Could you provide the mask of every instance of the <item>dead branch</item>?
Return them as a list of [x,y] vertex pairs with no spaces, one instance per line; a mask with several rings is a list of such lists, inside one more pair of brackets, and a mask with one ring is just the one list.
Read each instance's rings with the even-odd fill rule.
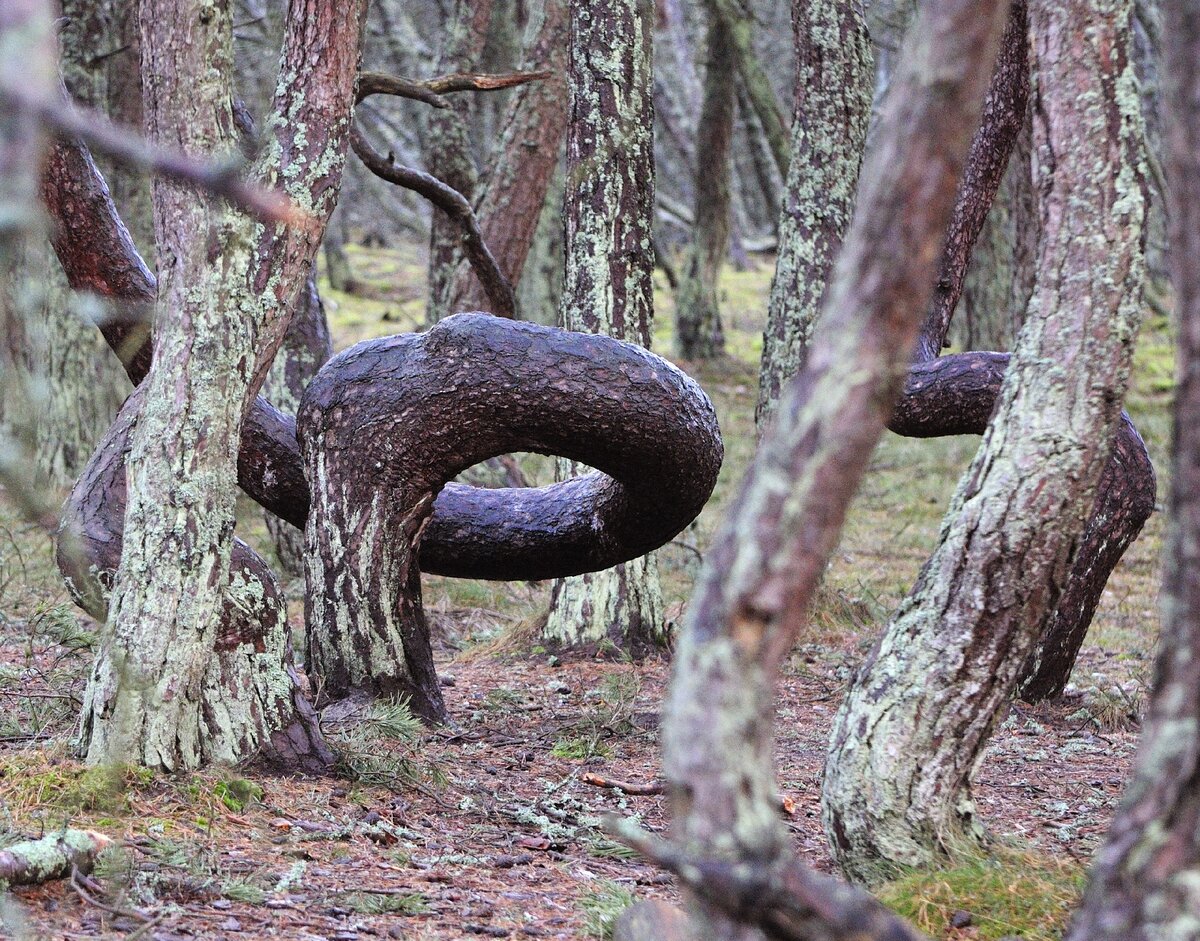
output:
[[515,314],[515,295],[511,284],[502,272],[484,241],[471,204],[462,194],[430,174],[394,163],[391,154],[386,158],[373,149],[357,126],[351,130],[350,140],[352,149],[367,168],[382,179],[418,193],[461,225],[465,255],[480,281],[493,308],[492,314],[512,319]]
[[371,95],[380,94],[406,98],[421,101],[434,107],[445,109],[451,106],[444,94],[465,91],[490,91],[509,88],[549,78],[553,73],[548,70],[532,72],[518,72],[498,74],[456,73],[423,81],[407,79],[379,72],[365,72],[360,75],[356,101],[360,102]]
[[755,926],[771,938],[781,941],[926,941],[925,937],[891,912],[864,890],[816,872],[796,859],[731,862],[693,857],[666,841],[653,836],[629,820],[611,816],[605,819],[602,826],[613,838],[633,848],[653,862],[673,873],[683,884],[739,922]]
[[67,877],[74,871],[89,872],[94,864],[97,855],[112,842],[110,838],[100,833],[88,830],[67,829],[38,839],[19,843],[0,851],[0,884],[9,886],[37,884]]
[[649,784],[638,784],[605,778],[590,772],[584,774],[581,779],[582,783],[595,787],[620,790],[629,796],[646,796],[663,794],[665,790],[665,785],[662,781]]
[[242,176],[245,166],[242,160],[204,163],[177,150],[151,143],[135,132],[115,124],[99,113],[64,100],[49,106],[16,88],[0,88],[0,100],[34,112],[44,125],[58,136],[79,139],[117,162],[191,184],[225,199],[263,221],[303,227],[311,221],[308,215],[279,192],[246,181]]

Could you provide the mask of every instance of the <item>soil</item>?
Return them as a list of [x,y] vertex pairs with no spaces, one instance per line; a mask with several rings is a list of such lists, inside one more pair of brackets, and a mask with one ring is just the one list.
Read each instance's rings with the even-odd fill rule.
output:
[[[588,776],[643,785],[658,779],[657,725],[670,665],[663,659],[634,664],[595,661],[559,663],[546,655],[448,660],[440,665],[448,707],[458,724],[432,731],[406,749],[417,768],[418,785],[373,786],[348,780],[272,777],[244,769],[162,779],[129,779],[123,792],[82,809],[54,789],[59,778],[79,780],[80,768],[68,756],[63,728],[48,742],[9,742],[0,747],[0,801],[11,816],[10,827],[32,837],[64,824],[95,827],[121,839],[125,854],[105,863],[100,877],[15,890],[4,917],[13,935],[37,938],[147,937],[156,939],[266,937],[347,941],[358,938],[584,937],[601,931],[588,909],[620,908],[622,888],[639,898],[679,899],[670,879],[608,840],[597,825],[604,814],[636,815],[651,831],[668,827],[668,800],[662,795],[633,796],[588,783]],[[1104,832],[1128,769],[1137,733],[1130,727],[1106,730],[1078,695],[1048,707],[1016,706],[997,733],[975,793],[983,817],[995,836],[1086,859]],[[780,687],[777,753],[783,817],[799,852],[818,869],[831,869],[819,819],[819,786],[828,728],[861,643],[848,642],[844,649],[815,646],[798,651]],[[33,677],[51,677],[55,646],[35,650],[12,641],[3,648],[3,661]],[[218,797],[243,777],[261,786],[263,792],[235,810]],[[39,773],[48,783],[29,794]]]

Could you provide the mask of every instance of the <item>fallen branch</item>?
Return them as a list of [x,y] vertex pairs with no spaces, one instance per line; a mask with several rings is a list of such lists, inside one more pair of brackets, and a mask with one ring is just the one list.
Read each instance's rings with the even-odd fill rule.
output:
[[435,107],[445,109],[451,106],[444,94],[465,91],[489,91],[509,88],[552,77],[553,72],[546,70],[533,72],[518,72],[499,74],[479,74],[457,73],[422,81],[407,79],[378,72],[367,72],[360,75],[357,96],[358,103],[372,95],[381,94],[421,101]]
[[515,314],[515,295],[511,284],[501,270],[484,241],[471,204],[461,193],[430,174],[394,163],[391,155],[384,157],[372,148],[356,126],[351,130],[350,139],[352,149],[366,167],[377,176],[396,185],[415,191],[438,207],[461,226],[464,252],[483,287],[495,315],[511,319]]
[[[604,778],[588,771],[580,779],[582,783],[595,787],[620,790],[628,796],[650,796],[663,794],[666,790],[666,783],[661,781],[650,784],[636,784],[613,779]],[[777,795],[779,809],[788,816],[795,814],[796,806],[794,799],[784,794]]]
[[654,837],[629,820],[609,816],[602,827],[616,840],[625,844],[672,873],[702,899],[738,921],[758,928],[771,938],[786,941],[926,941],[925,937],[891,912],[866,891],[818,873],[793,858],[733,862],[692,857],[669,842]]
[[85,830],[67,829],[38,839],[22,842],[0,851],[0,886],[32,885],[67,877],[74,871],[89,872],[94,864],[97,855],[113,841],[101,833]]

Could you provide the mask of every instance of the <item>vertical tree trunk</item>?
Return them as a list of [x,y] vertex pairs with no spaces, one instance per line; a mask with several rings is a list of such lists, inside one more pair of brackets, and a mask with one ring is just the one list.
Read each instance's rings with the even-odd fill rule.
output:
[[[315,272],[309,276],[297,297],[291,323],[263,387],[263,396],[274,406],[289,415],[296,415],[303,390],[319,369],[332,355],[332,342],[323,304],[319,296]],[[302,576],[304,571],[304,537],[301,531],[268,511],[264,511],[265,523],[275,545],[281,566],[286,573],[293,576]]]
[[[240,424],[287,329],[291,303],[311,265],[337,194],[351,112],[364,3],[336,11],[313,0],[295,0],[290,7],[276,99],[258,172],[306,207],[308,225],[256,224],[193,188],[159,180],[155,186],[155,222],[159,276],[153,364],[145,382],[145,403],[131,441],[122,557],[113,591],[108,628],[88,687],[81,745],[91,763],[130,761],[167,769],[192,768],[212,755],[214,744],[264,741],[276,730],[247,702],[234,703],[217,721],[216,743],[203,710],[205,677],[219,640],[218,627],[229,571]],[[236,134],[231,101],[231,20],[228,7],[189,0],[147,0],[140,9],[143,65],[147,130],[204,159],[234,152]]]
[[871,105],[873,74],[871,49],[860,4],[855,0],[794,0],[792,7],[797,66],[792,131],[792,151],[779,226],[779,245],[764,334],[757,417],[760,427],[769,421],[785,383],[799,371],[823,297],[828,277],[852,214]]
[[1178,340],[1170,533],[1166,555],[1162,633],[1152,697],[1131,782],[1102,849],[1098,853],[1083,906],[1067,932],[1067,941],[1149,941],[1196,937],[1200,895],[1197,878],[1200,873],[1200,631],[1200,270],[1197,266],[1200,255],[1200,7],[1185,0],[1164,0],[1165,103],[1168,109],[1164,130],[1173,282],[1177,308]]
[[[560,165],[563,135],[566,127],[568,98],[565,78],[568,37],[567,0],[544,0],[532,47],[526,56],[526,68],[550,70],[549,78],[519,87],[510,107],[499,144],[497,162],[487,180],[487,185],[477,212],[483,239],[511,284],[520,285],[552,179]],[[450,306],[453,310],[488,310],[489,306],[484,289],[468,264],[461,260],[454,274]],[[540,320],[555,310],[525,311],[518,307],[518,315]]]
[[[787,837],[778,820],[772,766],[772,685],[802,626],[812,594],[835,547],[847,507],[893,406],[936,274],[937,256],[954,204],[956,184],[979,113],[988,69],[1003,23],[1004,4],[990,0],[951,0],[926,6],[921,28],[914,30],[879,129],[876,146],[867,156],[854,218],[836,266],[804,369],[786,389],[772,423],[766,428],[753,465],[711,549],[691,604],[676,658],[663,726],[664,766],[671,788],[676,844],[690,857],[769,867],[783,855]],[[695,933],[706,938],[759,938],[707,907],[703,894],[695,902],[704,923]]]
[[[614,0],[601,5],[571,4],[569,70],[571,113],[567,135],[567,182],[564,200],[566,269],[560,324],[566,329],[604,334],[649,346],[653,313],[653,266],[652,225],[654,202],[652,46],[655,8],[646,0]],[[656,561],[652,555],[602,572],[561,580],[555,583],[543,639],[557,647],[612,647],[637,655],[665,644],[665,622]]]
[[724,338],[719,309],[718,278],[728,249],[730,232],[732,143],[735,106],[735,64],[730,30],[724,20],[714,12],[710,12],[706,45],[707,54],[703,103],[697,131],[693,239],[683,266],[679,288],[676,295],[676,339],[679,356],[689,360],[711,359],[724,354]]
[[[467,120],[471,102],[470,96],[453,97],[451,108],[431,108],[425,119],[423,157],[427,170],[459,192],[470,202],[474,203],[478,174],[472,157]],[[436,68],[437,73],[473,72],[483,51],[493,4],[491,0],[456,0],[446,24],[445,37]],[[434,207],[431,218],[428,275],[427,323],[432,325],[451,313],[451,293],[455,269],[463,257],[460,246],[461,226],[442,211]]]
[[1041,193],[1041,216],[1046,222],[1034,296],[987,433],[951,504],[935,552],[852,685],[835,721],[822,796],[826,825],[838,863],[853,878],[871,880],[891,865],[922,865],[983,836],[970,799],[970,781],[984,746],[1011,697],[1044,620],[1063,586],[1116,431],[1140,314],[1144,211],[1140,115],[1128,53],[1131,0],[1036,0],[1029,5],[1036,66],[1035,146],[1048,176]]

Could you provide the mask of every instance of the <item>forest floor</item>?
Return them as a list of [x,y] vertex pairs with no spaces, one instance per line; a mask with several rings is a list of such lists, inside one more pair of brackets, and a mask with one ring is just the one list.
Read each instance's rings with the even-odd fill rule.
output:
[[[243,767],[161,777],[130,769],[86,770],[71,755],[70,738],[98,626],[72,606],[56,575],[46,535],[22,522],[0,491],[0,844],[70,826],[95,828],[119,841],[83,885],[57,882],[0,895],[0,937],[289,938],[303,939],[519,937],[604,938],[615,914],[635,898],[678,898],[670,880],[604,836],[600,819],[607,813],[630,814],[655,831],[669,824],[664,796],[631,796],[600,783],[653,784],[659,777],[657,726],[669,673],[668,661],[559,660],[538,647],[532,628],[547,603],[548,585],[425,579],[425,596],[440,639],[439,668],[453,725],[428,732],[388,706],[327,730],[345,755],[342,774],[328,779],[280,778]],[[1156,513],[1111,580],[1066,698],[1045,707],[1014,706],[997,733],[979,775],[975,798],[996,842],[995,854],[934,872],[913,873],[879,890],[887,902],[946,939],[1056,939],[1115,806],[1134,750],[1157,633],[1161,515]],[[847,679],[909,587],[935,538],[943,511],[978,439],[908,440],[888,435],[876,454],[804,637],[786,668],[779,693],[777,754],[783,818],[800,853],[821,869],[831,868],[819,820],[819,790],[827,733]],[[702,555],[752,455],[758,351],[771,267],[764,261],[753,271],[727,273],[724,282],[729,358],[692,369],[718,407],[728,455],[714,499],[693,527],[660,555],[669,618],[678,625]],[[357,250],[351,256],[371,298],[326,294],[337,344],[413,328],[421,316],[420,258],[411,251]],[[1172,367],[1167,325],[1156,317],[1142,334],[1130,410],[1160,471],[1160,502],[1164,494]],[[259,510],[243,504],[239,533],[270,553]],[[656,344],[669,355],[671,304],[662,294]],[[292,580],[292,625],[301,630],[300,585]],[[546,461],[529,458],[524,469],[536,480],[549,474]]]

